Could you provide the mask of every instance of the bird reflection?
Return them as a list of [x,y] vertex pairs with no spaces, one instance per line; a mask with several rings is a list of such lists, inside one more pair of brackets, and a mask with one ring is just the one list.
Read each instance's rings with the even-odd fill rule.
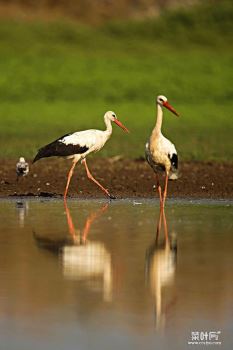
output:
[[[148,249],[146,256],[146,276],[149,287],[154,300],[155,308],[155,324],[157,330],[162,330],[165,326],[166,316],[170,307],[175,301],[174,296],[169,298],[169,292],[171,290],[174,283],[176,268],[176,257],[177,253],[176,236],[174,232],[169,236],[168,231],[166,218],[164,209],[160,207],[160,212],[158,220],[155,240]],[[159,238],[163,223],[165,240],[163,241]]]
[[74,225],[73,219],[66,201],[64,201],[65,212],[67,220],[69,236],[69,239],[54,239],[51,234],[45,238],[34,231],[34,237],[39,247],[47,250],[60,256],[62,264],[63,274],[65,278],[82,282],[85,282],[89,290],[100,290],[97,287],[101,286],[104,301],[112,301],[112,268],[111,255],[102,242],[98,241],[89,241],[88,237],[91,227],[96,219],[97,220],[108,209],[109,203],[103,205],[97,210],[89,214],[84,225],[83,229],[77,229]]
[[[92,278],[93,283],[101,278],[103,281],[103,299],[106,301],[111,301],[112,297],[112,275],[111,256],[103,243],[96,241],[91,243],[87,240],[90,229],[94,221],[102,215],[108,208],[109,204],[106,204],[96,211],[90,214],[86,220],[83,230],[76,230],[66,201],[64,201],[65,208],[70,237],[74,245],[65,245],[62,249],[62,253],[63,273],[66,278],[80,280],[84,280]],[[95,287],[94,283],[92,287]]]
[[19,222],[19,226],[20,228],[24,228],[25,222],[25,217],[26,217],[28,213],[29,205],[28,201],[23,201],[19,200],[17,201],[16,202],[16,207],[18,214]]

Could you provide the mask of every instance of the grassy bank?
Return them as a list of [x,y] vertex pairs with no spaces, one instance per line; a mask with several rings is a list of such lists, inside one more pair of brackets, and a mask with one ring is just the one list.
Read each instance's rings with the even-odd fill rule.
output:
[[155,117],[155,96],[159,93],[165,94],[181,114],[180,120],[169,113],[165,114],[164,133],[174,141],[183,159],[231,160],[233,153],[231,145],[232,135],[232,79],[230,75],[233,54],[231,49],[232,19],[232,6],[230,1],[224,1],[216,7],[197,7],[190,11],[167,12],[160,19],[141,22],[113,23],[98,27],[82,27],[69,23],[30,23],[6,21],[0,23],[0,158],[15,157],[21,154],[31,158],[38,147],[67,132],[89,128],[103,128],[102,116],[106,110],[114,110],[131,131],[131,135],[126,135],[119,130],[114,130],[114,134],[108,145],[99,154],[103,156],[122,154],[128,157],[137,157],[143,155],[145,142],[153,125]]

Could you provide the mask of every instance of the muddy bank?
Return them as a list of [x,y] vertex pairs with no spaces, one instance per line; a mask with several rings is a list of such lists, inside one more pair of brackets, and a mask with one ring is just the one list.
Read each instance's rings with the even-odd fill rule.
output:
[[[2,160],[0,172],[0,197],[17,196],[37,196],[58,197],[63,195],[66,182],[66,178],[71,162],[70,160],[56,159],[44,159],[30,166],[30,172],[28,176],[16,181],[15,165],[17,161],[9,160]],[[184,162],[180,164],[180,178],[176,181],[169,181],[168,197],[193,198],[233,199],[233,168],[232,164],[208,162],[209,163],[197,162]],[[88,160],[89,167],[93,174],[110,192],[118,198],[139,197],[149,198],[158,195],[153,188],[155,181],[155,177],[152,170],[144,160],[129,160],[116,158],[104,159],[92,158]],[[98,187],[87,179],[84,168],[80,163],[76,168],[70,185],[69,194],[70,197],[84,198],[101,198],[105,196]]]

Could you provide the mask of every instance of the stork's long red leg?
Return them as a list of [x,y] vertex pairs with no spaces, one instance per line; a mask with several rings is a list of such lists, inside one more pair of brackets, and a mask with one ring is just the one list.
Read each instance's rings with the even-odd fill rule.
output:
[[160,207],[162,204],[162,198],[161,187],[159,181],[159,177],[157,173],[156,174],[157,184],[157,188],[159,193],[160,203]]
[[85,166],[88,179],[89,178],[90,179],[99,186],[102,190],[109,198],[114,199],[116,198],[112,196],[107,189],[102,186],[92,175],[89,170],[87,164],[86,159],[83,159],[82,162]]
[[73,174],[74,169],[78,161],[73,161],[73,163],[68,174],[67,182],[64,194],[64,201],[66,198],[67,194],[71,178]]
[[165,204],[165,203],[167,195],[168,180],[168,173],[166,173],[165,184],[165,186],[163,196],[163,202],[162,203],[164,208]]

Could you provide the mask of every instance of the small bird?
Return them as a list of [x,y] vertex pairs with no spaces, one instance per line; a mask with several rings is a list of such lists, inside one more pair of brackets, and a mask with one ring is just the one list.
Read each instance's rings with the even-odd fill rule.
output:
[[[147,161],[154,171],[156,175],[157,181],[157,186],[159,194],[160,200],[160,206],[164,207],[167,194],[168,179],[174,180],[178,178],[178,157],[177,152],[175,147],[168,139],[164,137],[161,131],[163,115],[163,111],[162,108],[165,107],[177,116],[180,116],[176,111],[168,102],[166,97],[162,95],[159,95],[156,100],[157,104],[157,119],[156,123],[149,140],[146,144],[145,151]],[[162,198],[161,187],[159,181],[159,173],[164,172],[166,174],[164,191]]]
[[34,159],[33,164],[41,158],[56,156],[60,157],[73,158],[73,163],[68,174],[66,186],[64,194],[64,199],[66,199],[67,194],[71,178],[73,174],[74,169],[78,161],[81,160],[81,163],[84,164],[88,178],[98,185],[107,196],[111,199],[115,199],[115,197],[110,194],[108,190],[101,185],[92,175],[89,170],[87,165],[86,158],[88,154],[99,151],[105,144],[110,137],[112,133],[112,126],[111,122],[113,122],[123,129],[126,133],[130,131],[117,119],[116,113],[109,111],[104,114],[104,120],[106,127],[106,131],[97,130],[93,129],[67,134],[61,137],[49,144],[41,148]]
[[16,166],[17,182],[19,179],[19,177],[24,176],[26,176],[29,172],[29,166],[27,162],[26,162],[24,157],[20,157],[18,162],[17,162]]

